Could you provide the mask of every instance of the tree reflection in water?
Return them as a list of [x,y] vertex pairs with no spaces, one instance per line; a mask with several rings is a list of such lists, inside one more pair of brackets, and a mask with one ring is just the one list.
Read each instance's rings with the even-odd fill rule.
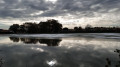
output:
[[39,43],[43,44],[47,44],[49,46],[58,46],[61,41],[60,39],[39,39]]
[[19,42],[20,41],[26,44],[37,44],[38,43],[43,44],[47,44],[47,46],[59,46],[59,43],[63,40],[59,39],[43,39],[31,38],[25,38],[13,37],[9,37],[10,40],[14,42]]
[[19,42],[19,38],[15,37],[9,37],[11,41],[12,40],[14,42]]
[[26,44],[37,44],[38,43],[38,39],[32,38],[20,38],[20,41]]

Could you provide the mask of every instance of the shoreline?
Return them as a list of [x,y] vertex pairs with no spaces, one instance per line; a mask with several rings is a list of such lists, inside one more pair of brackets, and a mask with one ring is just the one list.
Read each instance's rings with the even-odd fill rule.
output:
[[[78,34],[80,33],[0,33],[1,34]],[[83,33],[120,33],[120,32],[80,32],[81,35],[81,33],[85,34]]]

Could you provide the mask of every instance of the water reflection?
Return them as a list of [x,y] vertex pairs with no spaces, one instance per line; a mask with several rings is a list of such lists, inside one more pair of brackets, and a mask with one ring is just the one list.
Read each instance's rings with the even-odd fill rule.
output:
[[9,37],[11,41],[12,40],[14,42],[19,42],[19,38],[13,37]]
[[[117,54],[119,57],[117,60],[118,61],[112,61],[111,58],[106,58],[107,65],[106,63],[105,67],[120,67],[120,51],[119,49],[117,49],[113,52],[117,53]],[[116,55],[116,57],[117,57],[117,56]],[[116,63],[113,63],[114,62]]]
[[61,41],[61,39],[39,39],[39,43],[43,44],[47,44],[49,46],[58,46]]
[[33,38],[19,38],[21,42],[25,43],[26,44],[37,44],[38,43],[38,39],[33,39],[35,38],[31,39]]
[[[13,36],[9,36],[9,38],[7,37],[6,39],[0,38],[4,40],[0,40],[4,42],[0,43],[0,58],[3,57],[3,60],[5,60],[5,62],[3,65],[3,67],[118,67],[114,65],[120,64],[119,63],[118,61],[120,60],[118,56],[115,56],[120,54],[115,53],[114,54],[114,50],[120,48],[120,43],[119,39],[109,39],[99,38],[87,37],[82,37],[80,36],[76,38],[77,37],[69,38],[62,38],[62,41],[58,36],[57,39],[48,39],[49,37],[45,39],[35,38],[29,37],[19,36],[21,37]],[[54,46],[60,46],[58,47],[53,47],[41,46],[43,43],[43,45]],[[12,40],[7,43],[6,42],[8,40]],[[23,43],[27,44],[29,45],[23,45]],[[119,52],[118,50],[115,52]],[[113,66],[109,66],[109,64],[111,65]],[[42,36],[44,35],[39,35]],[[44,36],[46,36],[45,34]],[[34,45],[35,44],[37,45]]]
[[54,60],[49,61],[45,62],[50,66],[53,66],[57,64],[57,62],[54,58]]
[[10,40],[14,42],[22,42],[26,44],[37,44],[38,43],[43,44],[47,44],[47,46],[59,46],[59,43],[63,40],[59,39],[42,39],[30,38],[23,38],[13,37],[9,37]]

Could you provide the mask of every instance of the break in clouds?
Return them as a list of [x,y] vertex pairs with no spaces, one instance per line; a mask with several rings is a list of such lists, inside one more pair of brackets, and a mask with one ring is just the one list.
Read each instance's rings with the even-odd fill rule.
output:
[[90,24],[94,26],[118,26],[120,25],[119,21],[120,22],[119,18],[120,12],[120,0],[55,0],[57,1],[53,0],[0,0],[0,23],[3,24],[7,24],[20,23],[28,21],[39,21],[46,20],[50,18],[52,18],[58,20],[62,23],[67,26],[68,25],[72,25],[74,24],[84,26],[82,25]]

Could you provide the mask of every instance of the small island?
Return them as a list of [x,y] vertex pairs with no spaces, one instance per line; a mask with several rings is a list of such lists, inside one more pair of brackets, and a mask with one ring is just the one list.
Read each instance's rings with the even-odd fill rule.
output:
[[44,22],[41,21],[41,22],[37,24],[38,23],[33,22],[35,23],[31,22],[26,22],[21,25],[17,24],[14,24],[9,27],[9,30],[6,30],[0,29],[0,34],[53,34],[68,33],[120,33],[120,27],[93,27],[90,25],[86,25],[86,27],[84,28],[80,27],[82,26],[76,27],[73,28],[75,29],[70,29],[66,27],[63,28],[63,26],[60,22],[59,24],[59,21],[54,19],[49,19],[51,20],[48,20]]

